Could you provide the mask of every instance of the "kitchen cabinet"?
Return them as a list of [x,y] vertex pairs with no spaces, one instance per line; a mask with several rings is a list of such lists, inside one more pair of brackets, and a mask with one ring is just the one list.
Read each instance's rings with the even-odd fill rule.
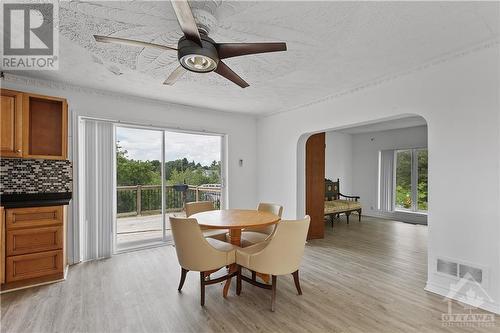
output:
[[0,157],[15,157],[49,159],[67,159],[68,123],[68,108],[66,100],[62,98],[1,89],[1,146]]
[[6,249],[5,248],[5,215],[4,206],[0,207],[0,215],[1,217],[0,230],[1,245],[0,250],[0,284],[4,284],[5,282],[5,257],[6,259],[5,253]]
[[2,89],[0,96],[0,132],[1,136],[0,141],[0,156],[5,157],[22,157],[22,138],[23,134],[22,129],[22,93],[14,91]]
[[24,93],[23,96],[23,157],[30,158],[55,159],[67,159],[67,103],[65,99]]
[[1,291],[64,279],[65,253],[65,243],[64,239],[65,227],[65,206],[55,206],[7,208],[2,207],[2,265],[2,280]]

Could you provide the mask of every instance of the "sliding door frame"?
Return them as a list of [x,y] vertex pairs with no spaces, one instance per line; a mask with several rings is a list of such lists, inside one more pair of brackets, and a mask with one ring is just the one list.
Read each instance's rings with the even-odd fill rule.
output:
[[[117,250],[117,216],[117,207],[115,204],[115,220],[113,224],[113,253],[116,254],[154,247],[167,245],[171,243],[171,240],[167,239],[166,226],[166,190],[165,167],[164,169],[165,161],[166,133],[171,132],[189,134],[211,136],[217,136],[221,138],[220,153],[221,168],[220,172],[221,186],[221,197],[220,206],[223,210],[226,206],[227,193],[226,178],[226,134],[212,133],[204,131],[198,131],[167,128],[120,122],[113,122],[114,127],[115,141],[116,139],[116,131],[117,127],[137,129],[157,131],[161,133],[162,137],[161,152],[161,169],[160,173],[161,179],[161,206],[162,228],[162,238],[160,242],[155,242],[145,243],[133,248],[121,250]],[[115,179],[117,178],[116,167],[116,153],[114,157],[115,169]],[[117,186],[115,181],[115,192]]]
[[[163,168],[165,157],[165,130],[142,126],[137,126],[129,124],[114,123],[115,143],[116,145],[116,134],[117,128],[127,128],[141,130],[158,132],[161,136],[161,166],[160,170],[161,184],[161,219],[162,235],[161,240],[151,239],[153,240],[146,241],[137,246],[120,250],[117,249],[117,231],[118,227],[117,225],[118,219],[117,204],[115,204],[115,219],[113,224],[114,228],[113,235],[113,253],[116,254],[122,253],[164,245],[168,243],[166,236],[165,207],[165,190],[164,167]],[[115,180],[115,194],[117,192],[117,170],[116,151],[114,158],[115,162],[114,175]]]
[[[176,125],[154,126],[150,124],[137,122],[124,121],[113,119],[82,115],[75,112],[70,112],[71,125],[70,138],[73,137],[69,156],[73,163],[73,192],[74,196],[69,208],[69,219],[73,222],[68,224],[67,236],[68,242],[68,262],[70,265],[78,263],[82,261],[82,248],[81,238],[84,236],[81,229],[83,224],[81,216],[80,206],[85,199],[81,196],[82,190],[80,183],[84,180],[82,175],[81,154],[83,154],[82,136],[81,123],[85,120],[91,120],[101,122],[105,122],[120,126],[128,125],[139,128],[197,134],[213,135],[221,137],[221,209],[228,208],[228,182],[229,182],[227,170],[228,159],[228,137],[227,133],[214,131],[208,131],[202,128],[182,128]],[[116,213],[116,196],[114,202],[114,210]],[[114,255],[115,241],[113,236],[113,253]],[[116,170],[116,153],[114,158],[114,165]],[[162,203],[164,206],[164,199]],[[113,229],[115,227],[113,222]],[[164,243],[162,246],[168,244]]]

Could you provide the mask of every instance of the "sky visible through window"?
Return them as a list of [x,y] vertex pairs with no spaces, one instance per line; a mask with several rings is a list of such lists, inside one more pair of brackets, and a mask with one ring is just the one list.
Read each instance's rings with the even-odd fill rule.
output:
[[[188,133],[166,132],[165,149],[165,157],[166,161],[171,161],[186,158],[190,161],[194,161],[203,165],[210,165],[214,160],[220,161],[221,136],[192,134]],[[161,132],[152,130],[122,127],[117,127],[116,135],[118,143],[123,149],[127,150],[129,158],[137,160],[161,160]]]

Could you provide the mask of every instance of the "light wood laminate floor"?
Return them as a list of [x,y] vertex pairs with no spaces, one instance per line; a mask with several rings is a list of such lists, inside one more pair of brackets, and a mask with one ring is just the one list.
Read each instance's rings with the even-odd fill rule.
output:
[[[199,304],[199,273],[189,273],[182,293],[177,292],[180,271],[173,246],[169,246],[117,255],[110,259],[80,264],[72,267],[65,282],[5,294],[1,295],[1,332],[316,332],[500,332],[499,327],[475,329],[469,328],[441,327],[441,314],[447,312],[447,304],[441,297],[424,291],[426,279],[426,257],[427,227],[364,217],[364,222],[336,222],[334,230],[328,225],[325,239],[310,241],[307,245],[300,273],[303,295],[298,297],[291,276],[279,277],[276,313],[270,313],[270,292],[244,283],[241,296],[236,296],[233,282],[228,299],[222,299],[222,285],[207,286],[206,305],[203,309]],[[495,320],[500,326],[500,317]]]

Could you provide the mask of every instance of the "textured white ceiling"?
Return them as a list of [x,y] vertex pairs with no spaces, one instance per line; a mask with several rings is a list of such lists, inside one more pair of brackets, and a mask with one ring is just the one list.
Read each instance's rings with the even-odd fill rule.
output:
[[56,80],[78,85],[178,103],[227,111],[262,114],[282,111],[342,92],[381,78],[403,72],[433,60],[500,38],[500,3],[462,2],[296,2],[270,1],[254,2],[213,1],[191,2],[196,18],[211,26],[210,37],[220,42],[286,41],[288,46],[288,52],[275,53],[227,59],[227,64],[250,84],[250,88],[242,89],[213,73],[203,74],[188,73],[173,86],[165,86],[161,83],[177,65],[176,52],[166,52],[150,49],[96,43],[91,36],[97,34],[125,37],[158,43],[175,44],[181,35],[171,4],[167,1],[144,2],[140,1],[126,2],[116,1],[94,2],[73,1],[60,3],[60,71],[32,72],[27,74],[32,77]]

